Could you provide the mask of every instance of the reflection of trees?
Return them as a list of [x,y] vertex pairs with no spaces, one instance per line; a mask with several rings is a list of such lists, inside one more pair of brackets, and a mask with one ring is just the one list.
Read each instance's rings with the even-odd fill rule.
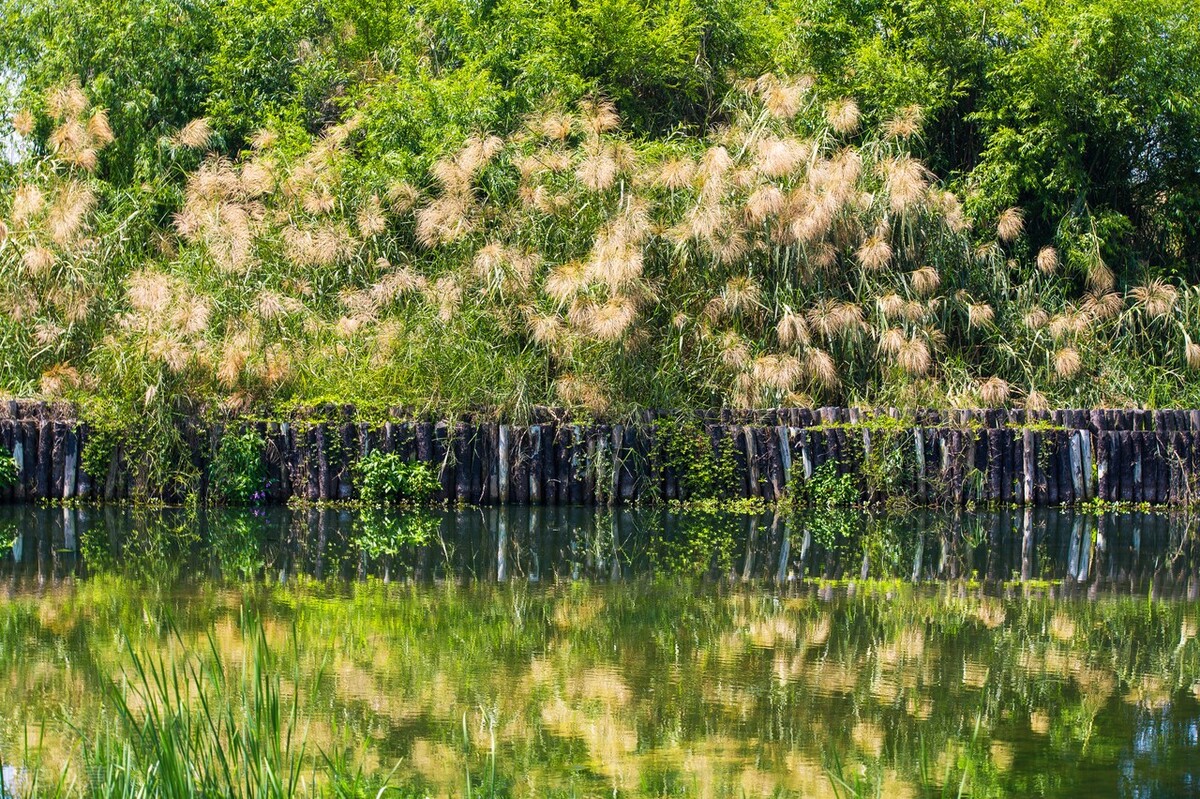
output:
[[[186,651],[203,658],[209,631],[227,663],[241,663],[241,608],[260,614],[284,676],[298,667],[305,696],[314,740],[331,742],[344,727],[366,743],[372,764],[404,757],[407,769],[443,794],[460,792],[464,765],[481,774],[490,734],[499,742],[498,766],[514,795],[534,795],[575,785],[584,793],[617,789],[631,794],[654,793],[666,785],[714,796],[738,787],[803,792],[819,791],[830,753],[898,795],[962,778],[980,790],[1071,795],[1085,767],[1118,779],[1117,763],[1157,781],[1184,768],[1179,758],[1200,717],[1191,687],[1200,676],[1195,607],[1140,599],[1052,600],[1036,594],[998,598],[954,587],[923,591],[892,583],[867,583],[827,600],[806,590],[791,596],[636,581],[606,588],[579,584],[544,588],[363,583],[340,592],[303,580],[288,586],[161,593],[118,578],[101,578],[37,598],[15,597],[0,608],[0,681],[25,688],[11,694],[30,717],[59,716],[64,696],[76,722],[95,714],[104,682],[119,673],[129,643],[179,655],[181,644],[160,638],[166,616],[172,618]],[[464,720],[472,744],[463,751]]]

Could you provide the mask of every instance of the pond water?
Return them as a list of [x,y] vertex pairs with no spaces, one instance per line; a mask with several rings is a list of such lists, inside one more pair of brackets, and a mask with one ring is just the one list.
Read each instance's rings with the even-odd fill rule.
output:
[[0,582],[0,760],[7,776],[31,751],[49,770],[71,763],[107,710],[105,688],[128,678],[132,652],[171,661],[220,657],[234,674],[247,662],[248,630],[262,630],[286,693],[300,703],[304,733],[313,751],[332,751],[430,796],[476,795],[681,797],[874,796],[1200,796],[1200,558],[1188,515],[1073,515],[1062,512],[874,515],[847,512],[802,518],[652,511],[608,513],[562,508],[450,511],[365,519],[345,511],[161,511],[0,508]]

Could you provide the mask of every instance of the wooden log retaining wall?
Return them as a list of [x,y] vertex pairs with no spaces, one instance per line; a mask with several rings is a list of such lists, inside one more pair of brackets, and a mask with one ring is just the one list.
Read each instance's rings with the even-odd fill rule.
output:
[[[1062,410],[1032,414],[1015,410],[924,410],[903,414],[893,409],[819,408],[744,412],[717,411],[684,414],[705,432],[714,452],[728,451],[735,465],[733,495],[775,501],[823,467],[855,477],[866,500],[882,500],[895,493],[921,505],[1007,504],[1024,505],[1074,505],[1092,500],[1184,506],[1200,501],[1200,410]],[[356,497],[354,462],[372,451],[396,452],[407,460],[428,463],[438,474],[440,500],[482,505],[616,505],[690,498],[679,465],[663,461],[656,420],[677,414],[648,411],[624,421],[583,423],[547,410],[522,427],[467,418],[452,423],[398,417],[375,426],[358,421],[352,408],[324,408],[310,418],[252,423],[264,441],[268,502],[348,500]],[[90,431],[58,406],[9,402],[0,415],[0,446],[12,455],[17,468],[16,484],[0,487],[0,502],[26,502],[44,499],[120,500],[138,496],[146,487],[145,465],[119,445],[103,468],[89,474],[82,459]],[[182,431],[202,495],[209,490],[209,463],[226,425],[246,426],[236,420],[223,425],[184,424]]]

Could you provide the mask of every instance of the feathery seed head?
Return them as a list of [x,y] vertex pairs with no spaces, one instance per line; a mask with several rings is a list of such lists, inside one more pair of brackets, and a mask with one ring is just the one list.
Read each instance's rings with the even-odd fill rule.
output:
[[937,290],[940,285],[940,276],[936,269],[930,266],[924,266],[912,272],[911,277],[912,286],[914,291],[918,296],[925,297],[929,297]]
[[890,206],[893,212],[901,213],[910,209],[919,203],[927,191],[929,174],[923,164],[910,156],[888,158],[881,162],[884,178],[885,188],[888,193]]
[[1079,373],[1082,365],[1082,360],[1078,351],[1072,347],[1063,347],[1056,352],[1054,358],[1054,369],[1057,375],[1063,379],[1070,379]]
[[356,220],[360,233],[367,238],[372,238],[384,232],[387,226],[387,222],[382,209],[382,205],[378,195],[372,194],[357,212]]
[[178,131],[174,139],[177,145],[189,149],[202,149],[207,147],[213,135],[213,131],[210,122],[207,118],[201,117],[191,121]]
[[860,120],[860,113],[858,105],[851,99],[845,98],[828,103],[826,107],[826,118],[830,126],[836,134],[845,135],[852,134],[858,129]]
[[1178,292],[1175,287],[1167,283],[1160,278],[1156,278],[1144,284],[1131,289],[1129,293],[1135,302],[1152,318],[1162,318],[1168,316],[1173,310],[1178,298]]
[[803,142],[794,139],[767,137],[758,141],[755,145],[756,156],[753,167],[761,174],[770,178],[777,178],[791,174],[807,161],[811,154],[810,146]]
[[564,332],[564,328],[561,318],[555,314],[540,314],[534,313],[528,317],[528,328],[531,336],[535,342],[544,346],[548,346],[557,342]]
[[884,319],[889,321],[903,316],[905,307],[905,301],[897,293],[891,292],[880,297],[877,301],[877,305],[881,315]]
[[1055,247],[1049,245],[1041,247],[1036,257],[1036,265],[1039,271],[1047,275],[1054,274],[1057,270],[1059,263],[1059,258],[1057,250]]
[[32,275],[39,276],[46,274],[57,262],[57,256],[49,249],[43,246],[37,245],[26,250],[22,258],[24,264]]
[[786,199],[784,194],[778,187],[770,185],[760,187],[753,192],[747,200],[744,211],[746,219],[752,224],[760,224],[768,218],[776,215],[783,209]]
[[1040,307],[1035,307],[1026,313],[1023,318],[1023,322],[1026,327],[1031,330],[1038,330],[1042,328],[1047,324],[1049,317],[1046,311]]
[[1082,311],[1099,320],[1106,320],[1118,316],[1124,308],[1124,299],[1114,291],[1107,291],[1096,293],[1089,291],[1085,296],[1081,306]]
[[619,168],[610,148],[601,147],[590,153],[582,160],[576,170],[576,176],[580,183],[590,190],[596,192],[604,191],[613,185],[619,172]]
[[852,303],[826,298],[817,302],[806,314],[809,327],[827,340],[844,335],[852,335],[861,331],[865,325],[862,307]]
[[248,197],[257,198],[270,193],[274,188],[274,176],[270,167],[265,163],[258,161],[251,161],[241,165],[240,174],[241,191]]
[[1185,344],[1185,360],[1188,368],[1194,371],[1200,370],[1200,344],[1193,342],[1189,338]]
[[1020,208],[1010,207],[1002,212],[999,216],[997,224],[997,235],[1000,240],[1006,243],[1010,243],[1020,236],[1024,229],[1024,213]]
[[1024,405],[1027,411],[1044,411],[1049,410],[1049,401],[1043,394],[1035,389],[1032,388],[1026,393]]
[[586,130],[594,135],[598,135],[614,130],[620,126],[620,120],[614,105],[606,99],[600,98],[598,99],[587,99],[581,102],[579,106],[581,120]]
[[906,339],[900,346],[896,355],[896,361],[900,368],[912,376],[917,377],[927,374],[932,364],[931,354],[928,345],[925,340],[914,335]]
[[655,183],[671,190],[679,190],[689,186],[696,172],[696,163],[689,158],[674,158],[664,161],[659,165],[655,179]]
[[813,347],[806,350],[804,354],[804,371],[813,383],[828,390],[836,389],[840,382],[837,366],[832,356],[825,350]]
[[967,306],[967,313],[968,327],[972,329],[977,329],[992,326],[995,314],[993,307],[987,303],[969,303]]
[[22,109],[13,117],[12,124],[15,132],[22,137],[28,137],[33,133],[36,123],[34,115],[27,109]]
[[808,346],[811,338],[807,323],[802,315],[792,312],[789,308],[780,318],[776,327],[777,336],[781,347],[791,347],[797,345]]
[[575,261],[552,268],[545,278],[544,289],[547,294],[561,304],[565,304],[573,298],[580,292],[586,283],[586,269],[583,263]]
[[590,328],[595,337],[602,341],[616,341],[623,336],[636,317],[636,306],[630,298],[619,295],[615,295],[604,303],[596,306],[592,310],[590,322]]
[[85,112],[88,106],[88,100],[81,88],[77,79],[73,78],[51,89],[47,95],[47,110],[52,119],[61,120],[79,117]]
[[102,148],[114,141],[114,135],[108,120],[108,114],[106,109],[95,109],[86,124],[86,132],[97,148]]
[[799,360],[791,355],[783,354],[771,354],[758,357],[753,360],[750,366],[752,378],[756,384],[764,386],[783,392],[788,392],[795,386],[801,375],[802,366]]
[[416,204],[419,195],[416,189],[408,183],[401,180],[393,183],[388,187],[387,196],[388,205],[394,214],[401,215],[408,213]]
[[12,209],[12,218],[15,224],[22,225],[40,212],[44,206],[44,195],[38,187],[31,184],[19,186],[14,195]]
[[909,105],[898,110],[884,125],[884,133],[888,138],[901,139],[907,139],[919,133],[923,119],[923,111],[919,105]]
[[994,376],[986,379],[979,384],[978,391],[981,400],[985,406],[994,407],[1002,405],[1008,400],[1011,390],[1009,383],[1001,378]]
[[882,270],[890,263],[893,252],[885,233],[878,231],[865,239],[856,252],[856,259],[862,268],[872,272]]
[[880,353],[891,358],[895,358],[902,348],[906,340],[906,337],[902,329],[893,327],[886,330],[880,334],[878,347]]
[[724,286],[721,295],[724,304],[729,313],[750,312],[760,309],[761,289],[751,276],[736,276],[729,279]]

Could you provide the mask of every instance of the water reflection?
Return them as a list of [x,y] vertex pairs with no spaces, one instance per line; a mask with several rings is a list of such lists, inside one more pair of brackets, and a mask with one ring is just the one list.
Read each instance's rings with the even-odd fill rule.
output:
[[1200,651],[1197,603],[1148,601],[1145,597],[1057,597],[1035,592],[998,596],[964,583],[921,587],[871,581],[847,588],[774,591],[734,584],[636,580],[618,583],[390,584],[379,582],[216,585],[199,579],[171,590],[108,574],[0,601],[0,760],[10,762],[30,724],[46,763],[69,762],[83,732],[102,718],[103,687],[119,676],[131,649],[147,648],[157,656],[203,660],[214,646],[235,678],[246,657],[245,629],[260,622],[276,654],[286,693],[305,696],[303,727],[313,748],[349,747],[366,769],[387,771],[400,760],[399,776],[432,796],[463,796],[465,774],[488,774],[494,741],[500,796],[790,797],[833,796],[840,779],[867,796],[987,796],[1191,796],[1200,773]]
[[364,516],[347,509],[206,510],[106,508],[94,509],[0,507],[0,576],[14,589],[116,570],[162,581],[196,578],[238,580],[265,578],[285,582],[298,575],[324,580],[461,580],[551,582],[581,579],[616,581],[647,575],[683,574],[738,581],[792,585],[803,582],[877,579],[977,581],[998,588],[1020,582],[1051,583],[1054,591],[1094,595],[1111,592],[1194,599],[1200,594],[1200,555],[1193,517],[1183,513],[1117,513],[1093,515],[1051,509],[964,513],[915,512],[896,514],[828,511],[820,515],[780,516],[668,511],[662,509],[601,511],[583,508],[495,508],[406,512],[388,516]]

